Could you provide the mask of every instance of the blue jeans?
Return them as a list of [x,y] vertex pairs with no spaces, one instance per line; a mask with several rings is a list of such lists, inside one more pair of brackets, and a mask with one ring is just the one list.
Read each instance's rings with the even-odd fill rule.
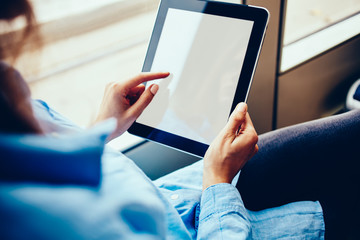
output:
[[237,187],[243,198],[245,205],[248,209],[256,211],[286,204],[292,202],[307,200],[316,200],[320,201],[324,214],[326,239],[344,239],[351,238],[359,239],[359,234],[355,230],[360,224],[360,131],[360,111],[350,111],[350,112],[281,129],[261,135],[259,139],[259,152],[246,165],[243,169],[238,182]]

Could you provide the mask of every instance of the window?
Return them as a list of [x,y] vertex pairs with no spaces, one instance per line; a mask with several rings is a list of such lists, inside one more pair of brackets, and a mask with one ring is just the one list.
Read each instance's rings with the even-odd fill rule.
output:
[[[360,9],[360,1],[356,0],[331,1],[327,0],[320,1],[318,0],[304,0],[300,1],[296,0],[287,0],[286,12],[284,46],[288,45],[298,40],[306,37],[314,33],[322,30],[330,26],[340,22],[359,13]],[[354,25],[354,29],[358,26]]]
[[295,66],[355,36],[360,33],[360,5],[360,1],[356,0],[333,1],[323,0],[315,0],[317,1],[307,0],[300,1],[294,0],[287,0],[286,7],[285,29],[284,33],[282,58],[281,67],[281,71],[286,71]]

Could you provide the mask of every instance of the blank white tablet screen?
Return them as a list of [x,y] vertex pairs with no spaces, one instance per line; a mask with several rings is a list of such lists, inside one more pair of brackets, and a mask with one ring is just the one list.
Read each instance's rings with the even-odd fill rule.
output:
[[168,78],[151,82],[146,86],[150,86],[153,82],[159,84],[160,88],[153,100],[140,116],[136,122],[209,145],[227,122],[230,112],[253,25],[252,21],[231,18],[170,8],[167,14],[152,65],[151,72],[166,71],[172,73]]

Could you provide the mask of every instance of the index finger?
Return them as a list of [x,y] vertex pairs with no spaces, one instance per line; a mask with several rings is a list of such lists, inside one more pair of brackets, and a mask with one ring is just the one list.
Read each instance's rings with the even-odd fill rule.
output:
[[141,73],[137,76],[131,79],[124,83],[124,86],[129,89],[133,88],[133,87],[137,86],[142,83],[153,80],[158,79],[164,78],[168,77],[170,73],[168,72],[156,72],[158,73],[143,72],[145,73]]
[[234,139],[234,142],[240,142],[244,141],[244,138],[249,140],[250,142],[254,142],[254,144],[256,144],[258,137],[254,126],[252,122],[249,114],[247,112],[245,119],[245,120],[241,126],[241,129],[238,136]]

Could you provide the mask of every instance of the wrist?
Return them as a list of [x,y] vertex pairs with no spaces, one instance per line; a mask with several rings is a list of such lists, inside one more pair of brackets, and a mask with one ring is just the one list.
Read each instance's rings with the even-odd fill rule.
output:
[[219,176],[213,175],[215,176],[210,176],[206,174],[204,174],[203,179],[203,191],[209,187],[214,185],[224,183],[229,183],[229,185],[232,181],[233,180],[226,177]]

